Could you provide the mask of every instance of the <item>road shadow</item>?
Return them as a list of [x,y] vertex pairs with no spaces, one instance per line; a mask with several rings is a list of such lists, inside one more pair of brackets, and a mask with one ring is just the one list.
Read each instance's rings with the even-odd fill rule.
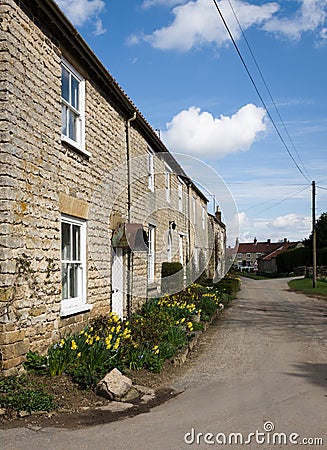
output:
[[234,305],[234,309],[240,309],[239,314],[230,314],[227,319],[229,326],[253,328],[266,334],[284,333],[290,331],[298,338],[313,338],[316,336],[320,339],[327,339],[327,319],[326,315],[327,311],[327,306],[325,309],[300,306],[296,305],[282,305],[278,304],[274,307],[269,304],[262,304],[257,306],[250,304],[239,303]]
[[285,289],[277,288],[268,284],[263,284],[259,283],[252,286],[244,286],[238,295],[233,305],[233,312],[226,317],[229,327],[238,327],[253,328],[259,332],[276,336],[286,333],[295,340],[308,339],[316,339],[323,342],[327,342],[327,302],[304,297],[302,298],[296,294],[287,292],[287,284]]
[[[304,378],[314,385],[318,385],[323,387],[327,389],[327,363],[312,363],[304,362],[302,363],[297,363],[293,365],[295,372],[287,372],[287,374],[295,377],[299,377]],[[326,393],[327,396],[327,390]]]

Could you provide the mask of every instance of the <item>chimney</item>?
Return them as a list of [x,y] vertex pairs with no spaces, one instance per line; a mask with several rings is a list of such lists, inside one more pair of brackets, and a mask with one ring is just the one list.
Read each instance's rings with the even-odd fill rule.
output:
[[221,221],[221,212],[219,206],[217,206],[216,209],[215,216],[218,221]]
[[284,243],[287,243],[287,238],[284,238]]
[[269,245],[271,243],[271,239],[267,239],[267,244]]
[[254,241],[254,245],[258,244],[257,243],[257,238],[255,236]]

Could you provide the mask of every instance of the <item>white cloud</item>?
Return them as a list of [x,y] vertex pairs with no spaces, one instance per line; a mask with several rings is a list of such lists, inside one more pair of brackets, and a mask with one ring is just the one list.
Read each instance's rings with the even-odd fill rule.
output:
[[[159,0],[145,0],[143,5],[147,7],[164,4],[172,8],[173,20],[170,24],[154,31],[150,34],[140,36],[140,40],[148,41],[155,49],[187,51],[195,47],[213,44],[219,47],[231,43],[230,38],[221,19],[218,14],[213,2],[206,0],[196,0],[192,1],[174,0],[167,1]],[[240,0],[234,0],[233,8],[244,31],[255,26],[268,32],[294,40],[299,39],[304,32],[317,32],[317,38],[321,41],[326,40],[327,0],[307,0],[291,1],[289,9],[282,9],[277,2],[270,2],[259,5]],[[222,14],[236,42],[240,37],[241,33],[228,0],[220,0],[218,4]]]
[[229,154],[249,149],[253,142],[258,139],[260,133],[266,130],[265,119],[265,110],[252,104],[249,104],[239,109],[232,117],[222,116],[216,118],[208,112],[201,112],[200,108],[192,106],[188,110],[184,110],[173,117],[172,121],[167,124],[167,131],[162,131],[162,139],[171,151],[185,153],[195,156],[207,156],[213,158],[220,158]]
[[271,226],[276,229],[280,229],[297,228],[302,226],[305,221],[305,218],[292,213],[286,215],[277,217],[277,218],[272,221]]
[[102,21],[98,17],[100,13],[104,11],[105,6],[105,2],[102,0],[56,0],[56,2],[63,11],[67,16],[72,23],[76,26],[82,26],[88,21],[92,19],[96,19],[95,24],[95,34],[101,34],[106,31],[103,27]]
[[286,238],[290,241],[297,241],[306,238],[310,235],[311,225],[311,217],[307,216],[302,216],[292,213],[287,214],[283,216],[279,216],[275,218],[267,219],[261,219],[251,218],[244,212],[238,213],[238,218],[240,229],[239,242],[253,242],[254,236],[260,241],[264,241],[270,238],[272,242],[278,242]]
[[[143,39],[147,41],[154,47],[166,50],[173,49],[177,49],[183,51],[187,51],[194,47],[206,44],[215,44],[219,46],[231,41],[226,30],[212,2],[207,0],[195,0],[175,7],[172,11],[175,17],[172,23],[166,27],[156,30],[150,35],[143,36]],[[255,24],[261,24],[271,18],[279,8],[278,3],[268,3],[259,6],[236,0],[233,6],[238,16],[244,30]],[[228,24],[235,39],[240,36],[240,30],[234,16],[229,4],[227,0],[223,0],[218,3],[225,19]]]
[[147,8],[152,7],[158,5],[163,5],[169,7],[174,6],[180,4],[186,3],[188,1],[186,0],[144,0],[142,7]]
[[99,18],[98,18],[95,23],[95,27],[94,34],[96,35],[100,35],[106,33],[107,29],[103,27],[103,23],[101,19]]
[[324,39],[325,35],[325,31],[324,25],[326,21],[327,13],[327,0],[302,0],[300,8],[295,13],[293,17],[274,17],[265,24],[263,28],[267,31],[283,35],[292,39],[299,39],[304,32],[313,31],[317,31],[320,38]]

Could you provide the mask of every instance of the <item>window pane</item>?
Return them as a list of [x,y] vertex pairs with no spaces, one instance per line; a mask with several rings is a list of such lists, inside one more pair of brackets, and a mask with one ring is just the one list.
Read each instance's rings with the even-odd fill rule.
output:
[[62,105],[62,134],[66,136],[68,135],[67,128],[67,107],[64,105]]
[[72,236],[73,242],[73,252],[72,259],[76,261],[76,260],[79,261],[80,259],[80,226],[76,225],[73,225],[72,234],[73,232],[73,238]]
[[70,293],[69,298],[74,298],[78,297],[78,289],[79,281],[78,277],[79,273],[79,264],[73,264],[75,263],[71,264],[70,263],[69,276]]
[[72,106],[78,110],[79,110],[79,82],[72,74],[71,76],[71,97],[70,102]]
[[69,73],[65,67],[62,67],[61,89],[61,94],[64,99],[69,102],[70,101],[69,96]]
[[71,252],[70,231],[70,224],[63,222],[62,225],[61,240],[62,260],[66,260],[66,261],[71,259]]
[[76,129],[77,115],[70,110],[68,111],[69,117],[69,132],[68,137],[73,140],[76,141],[77,141],[77,136]]
[[68,297],[68,265],[67,263],[63,263],[62,266],[62,299],[67,299]]

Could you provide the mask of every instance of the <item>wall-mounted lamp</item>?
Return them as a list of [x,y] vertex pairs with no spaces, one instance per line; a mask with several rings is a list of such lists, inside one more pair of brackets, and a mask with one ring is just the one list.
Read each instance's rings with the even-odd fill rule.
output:
[[177,226],[175,222],[176,221],[169,221],[169,225],[172,230],[175,230]]

